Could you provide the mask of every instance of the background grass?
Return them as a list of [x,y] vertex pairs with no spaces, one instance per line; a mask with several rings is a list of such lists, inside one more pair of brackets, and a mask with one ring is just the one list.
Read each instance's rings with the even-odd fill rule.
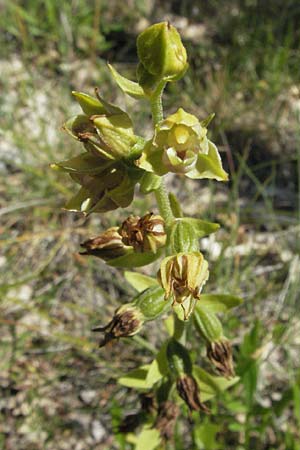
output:
[[[90,330],[95,324],[107,322],[116,306],[130,298],[133,293],[124,283],[121,273],[95,260],[78,255],[79,244],[82,240],[123,219],[132,212],[151,210],[153,200],[137,198],[126,211],[86,219],[77,214],[63,212],[61,208],[75,186],[65,178],[49,169],[49,163],[78,153],[79,147],[60,130],[61,124],[78,110],[69,92],[74,88],[91,93],[96,85],[111,99],[126,107],[136,120],[137,129],[145,130],[149,115],[148,109],[123,96],[110,79],[105,61],[110,60],[126,75],[133,77],[136,60],[135,41],[137,33],[154,21],[169,20],[179,28],[189,52],[190,68],[185,78],[176,84],[169,85],[164,98],[167,111],[172,112],[180,105],[202,118],[212,111],[217,115],[210,129],[232,179],[229,184],[189,181],[168,177],[169,187],[179,194],[186,213],[220,222],[223,228],[214,236],[202,240],[201,246],[210,262],[211,274],[208,291],[233,293],[244,298],[244,304],[225,318],[227,335],[233,340],[237,370],[242,382],[212,403],[212,417],[195,419],[194,428],[185,419],[179,422],[175,442],[169,449],[279,449],[298,450],[300,419],[299,323],[300,173],[300,58],[299,35],[300,6],[296,0],[278,1],[243,0],[196,2],[185,1],[25,0],[3,0],[0,4],[0,71],[1,75],[0,122],[0,233],[1,353],[0,447],[13,450],[36,449],[131,449],[121,434],[114,434],[126,412],[132,412],[139,406],[135,393],[115,385],[115,377],[142,362],[150,360],[152,348],[164,340],[165,332],[162,322],[146,326],[140,336],[100,351]],[[198,338],[190,335],[190,349],[198,349]]]

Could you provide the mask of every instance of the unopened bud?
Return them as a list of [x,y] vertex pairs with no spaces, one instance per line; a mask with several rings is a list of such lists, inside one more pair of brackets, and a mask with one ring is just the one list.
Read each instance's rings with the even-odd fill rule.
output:
[[166,244],[167,237],[164,226],[164,221],[162,217],[158,215],[154,215],[152,212],[142,217],[136,216],[131,216],[125,220],[119,230],[121,236],[125,245],[132,246],[136,252],[151,252],[156,253],[158,249]]
[[[139,35],[137,41],[137,47],[140,63],[145,71],[149,73],[149,76],[159,80],[173,81],[182,77],[188,67],[186,50],[181,41],[180,35],[176,29],[167,22],[163,22],[152,25]],[[141,79],[139,79],[140,85],[141,83]]]
[[220,341],[207,343],[207,357],[215,367],[219,374],[225,377],[229,378],[235,376],[233,365],[232,351],[230,343],[227,339],[223,338]]
[[142,313],[136,306],[131,303],[129,303],[122,306],[116,310],[113,318],[106,326],[102,327],[96,327],[91,331],[97,331],[104,332],[104,338],[100,343],[100,347],[104,346],[112,340],[124,337],[129,337],[134,335],[140,331],[144,322],[144,318]]

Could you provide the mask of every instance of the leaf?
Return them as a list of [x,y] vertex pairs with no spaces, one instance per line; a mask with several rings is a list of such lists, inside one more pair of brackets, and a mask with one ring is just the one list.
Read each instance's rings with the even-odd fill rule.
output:
[[193,374],[199,386],[200,394],[200,399],[204,402],[210,399],[224,391],[235,384],[239,381],[239,377],[235,377],[231,379],[229,379],[222,377],[217,377],[211,375],[203,369],[197,366],[193,366]]
[[146,381],[148,372],[150,365],[145,365],[133,370],[127,374],[123,376],[118,379],[118,383],[122,385],[130,388],[143,389],[147,389],[150,387]]
[[168,365],[167,361],[166,354],[167,343],[165,343],[161,348],[156,357],[151,364],[148,373],[146,380],[148,384],[152,386],[162,379],[162,378],[168,374]]
[[128,79],[118,73],[114,67],[109,64],[108,65],[108,66],[112,74],[112,75],[116,82],[123,92],[127,94],[136,99],[145,98],[145,94],[144,91],[139,84]]
[[127,253],[127,254],[107,261],[107,264],[114,267],[119,267],[128,268],[139,267],[147,265],[151,263],[160,257],[161,253],[159,251],[156,253],[146,252],[148,253],[135,253],[133,250],[132,253]]
[[51,168],[67,172],[74,172],[84,174],[95,175],[100,173],[108,168],[114,161],[106,161],[94,155],[87,153],[82,154],[68,160],[65,160],[51,165]]
[[239,306],[243,301],[241,298],[234,296],[230,295],[214,294],[201,294],[198,304],[205,307],[209,311],[212,313],[224,313],[235,307]]
[[131,271],[125,271],[124,274],[125,278],[131,286],[135,288],[138,292],[142,292],[149,287],[158,285],[158,283],[156,279],[140,273]]
[[184,217],[185,218],[176,219],[189,224],[194,228],[194,231],[198,238],[201,238],[205,236],[215,232],[220,228],[219,224],[202,220],[201,219]]
[[158,430],[154,428],[146,428],[144,427],[141,432],[137,437],[135,444],[135,450],[154,450],[160,445],[161,441],[161,439],[160,434]]

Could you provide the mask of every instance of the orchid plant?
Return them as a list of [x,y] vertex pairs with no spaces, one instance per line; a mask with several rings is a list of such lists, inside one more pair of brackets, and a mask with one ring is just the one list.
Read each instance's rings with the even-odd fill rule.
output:
[[[162,96],[166,84],[176,82],[184,75],[188,67],[187,54],[177,30],[167,22],[153,24],[137,37],[138,64],[137,69],[137,82],[127,79],[109,65],[112,77],[124,93],[136,99],[147,99],[151,108],[153,123],[153,137],[148,140],[135,133],[132,120],[127,112],[105,100],[96,88],[95,97],[79,92],[72,92],[83,112],[64,123],[65,130],[83,146],[83,153],[68,160],[53,164],[52,168],[68,173],[81,188],[66,204],[66,209],[86,214],[107,212],[130,205],[138,184],[142,195],[154,194],[158,211],[125,218],[119,226],[109,228],[96,237],[82,242],[83,254],[99,257],[109,265],[125,269],[140,268],[162,257],[157,276],[150,277],[136,271],[125,271],[125,278],[138,292],[131,302],[121,305],[107,325],[93,328],[103,334],[99,346],[104,346],[111,341],[138,334],[146,322],[165,318],[169,336],[162,345],[153,361],[121,377],[118,383],[142,391],[141,411],[129,420],[125,417],[119,429],[127,434],[127,440],[137,449],[149,450],[162,447],[174,435],[174,427],[181,411],[191,415],[198,411],[208,414],[207,400],[236,382],[230,342],[224,335],[222,325],[218,316],[241,303],[241,299],[233,296],[201,292],[209,279],[209,265],[199,249],[199,239],[218,230],[219,225],[184,215],[175,194],[167,192],[163,176],[171,172],[183,178],[225,181],[229,178],[223,167],[217,147],[207,136],[207,128],[213,118],[213,113],[202,121],[182,108],[165,118],[163,113]],[[194,327],[206,348],[206,356],[216,374],[212,374],[194,362],[186,343],[187,327]]]

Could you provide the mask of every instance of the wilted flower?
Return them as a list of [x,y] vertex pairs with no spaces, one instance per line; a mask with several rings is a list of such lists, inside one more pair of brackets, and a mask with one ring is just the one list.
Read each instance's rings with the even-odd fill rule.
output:
[[151,252],[156,253],[158,249],[166,244],[166,239],[167,237],[164,226],[164,221],[162,217],[158,215],[154,215],[152,212],[142,217],[136,216],[131,216],[126,219],[120,227],[119,232],[125,245],[132,246],[136,252]]
[[219,180],[227,180],[228,177],[222,166],[221,160],[216,146],[207,138],[207,128],[193,115],[186,112],[181,107],[176,113],[170,116],[160,123],[156,128],[155,134],[152,140],[148,141],[144,148],[141,158],[137,161],[137,165],[147,171],[156,173],[158,175],[163,175],[169,172],[184,174],[188,177],[193,179],[212,178]]
[[176,380],[176,384],[177,392],[187,405],[190,411],[202,411],[206,413],[210,412],[206,405],[200,401],[200,397],[199,388],[197,383],[193,376],[185,374]]
[[137,308],[133,303],[129,303],[122,306],[116,310],[113,318],[106,326],[102,327],[96,327],[91,331],[97,331],[104,332],[104,338],[100,343],[100,347],[104,346],[111,341],[122,337],[129,337],[134,335],[140,331],[144,322],[144,317],[139,308]]
[[123,243],[122,238],[118,231],[119,227],[111,227],[96,237],[88,240],[84,241],[81,245],[86,251],[80,254],[87,255],[92,255],[107,260],[121,256],[126,254],[130,248]]
[[178,405],[170,401],[165,401],[159,405],[158,413],[157,418],[154,427],[159,430],[162,438],[166,440],[170,440],[173,437],[175,424],[180,411]]
[[208,264],[200,252],[191,252],[189,253],[180,253],[163,259],[158,275],[158,280],[165,291],[165,298],[169,300],[170,296],[173,300],[173,306],[177,303],[182,306],[184,313],[184,318],[186,321],[193,311],[196,302],[199,298],[202,289],[209,276]]
[[216,368],[217,371],[223,376],[228,377],[232,377],[235,375],[234,372],[233,364],[232,351],[230,343],[226,338],[222,338],[222,339],[216,342],[211,342],[207,343],[207,357]]

